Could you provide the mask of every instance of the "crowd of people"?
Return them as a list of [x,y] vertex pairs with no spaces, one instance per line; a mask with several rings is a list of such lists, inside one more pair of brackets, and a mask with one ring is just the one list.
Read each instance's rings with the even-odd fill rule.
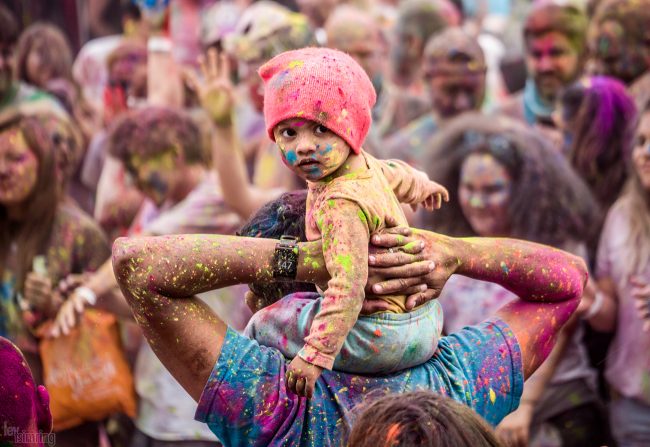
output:
[[82,33],[49,21],[33,21],[12,2],[0,2],[0,446],[148,447],[259,446],[423,446],[650,447],[650,9],[650,0],[491,1],[427,0],[118,0],[94,3],[121,7],[121,32],[79,42]]

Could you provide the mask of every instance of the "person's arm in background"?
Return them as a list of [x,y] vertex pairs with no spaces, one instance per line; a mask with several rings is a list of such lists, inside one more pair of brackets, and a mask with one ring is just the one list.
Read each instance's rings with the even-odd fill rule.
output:
[[193,71],[185,71],[184,75],[187,83],[196,93],[200,100],[201,105],[211,118],[214,124],[213,147],[213,163],[218,175],[225,203],[244,219],[248,219],[251,215],[266,203],[277,198],[284,191],[279,189],[263,190],[252,184],[249,178],[242,146],[239,140],[234,123],[235,92],[233,84],[229,78],[230,64],[226,53],[218,54],[215,49],[210,49],[207,54],[207,59],[203,57],[199,60],[203,77],[202,82]]

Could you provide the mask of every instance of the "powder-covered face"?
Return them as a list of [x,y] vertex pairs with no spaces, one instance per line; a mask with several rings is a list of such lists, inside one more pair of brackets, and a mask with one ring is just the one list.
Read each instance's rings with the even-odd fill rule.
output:
[[632,156],[634,167],[644,189],[650,193],[650,112],[645,112],[642,117],[637,132],[637,136]]
[[158,206],[160,206],[173,195],[175,188],[179,181],[178,158],[173,148],[152,157],[144,158],[134,155],[130,157],[130,163],[137,186],[142,192]]
[[246,87],[248,92],[250,101],[258,112],[263,112],[264,97],[263,93],[264,89],[264,85],[258,73],[259,68],[263,65],[263,61],[255,61],[251,62],[240,62],[238,67],[239,75]]
[[441,118],[450,118],[465,112],[480,109],[483,101],[485,86],[485,75],[481,73],[471,73],[465,72],[461,69],[457,69],[457,73],[453,73],[453,64],[446,64],[450,66],[449,73],[441,73],[429,76],[425,76],[427,83],[433,108]]
[[294,118],[280,122],[274,129],[274,135],[281,152],[282,159],[287,166],[300,177],[309,181],[316,182],[331,174],[335,173],[345,162],[350,154],[351,150],[347,142],[326,127],[314,121],[298,118]]
[[38,159],[28,146],[21,132],[17,129],[8,129],[0,134],[0,203],[4,205],[16,205],[21,203],[32,193],[37,181],[38,163]]
[[576,79],[580,70],[580,56],[565,35],[558,32],[551,32],[529,39],[526,57],[527,68],[534,81],[540,95],[547,100],[553,100],[560,90]]
[[473,230],[480,236],[489,237],[506,236],[510,233],[508,206],[511,194],[512,182],[511,178],[505,167],[498,162],[491,154],[471,154],[464,161],[461,168],[459,187],[459,202],[463,213]]
[[642,43],[631,41],[634,39],[626,39],[625,30],[619,22],[608,20],[601,24],[590,43],[590,49],[594,71],[598,74],[615,77],[627,84],[631,83],[648,69],[648,59],[647,51]]

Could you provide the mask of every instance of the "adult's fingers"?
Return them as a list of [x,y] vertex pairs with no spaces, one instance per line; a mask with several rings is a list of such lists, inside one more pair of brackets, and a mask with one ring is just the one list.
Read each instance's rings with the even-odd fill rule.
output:
[[182,72],[182,77],[188,87],[194,92],[199,93],[200,89],[201,83],[195,71],[189,68],[185,68]]
[[413,278],[401,278],[389,280],[381,283],[376,284],[372,286],[372,292],[379,295],[394,294],[402,294],[411,287],[422,283],[422,279],[418,277]]
[[406,304],[406,309],[411,310],[437,297],[438,295],[438,291],[434,289],[426,289],[426,290],[412,294],[407,297]]
[[394,252],[374,253],[369,256],[369,261],[368,263],[371,268],[378,268],[384,269],[384,268],[404,266],[424,261],[426,260],[423,254],[411,254],[398,251]]
[[403,265],[399,265],[391,267],[381,268],[374,268],[377,266],[372,265],[372,274],[384,279],[407,278],[414,278],[426,276],[435,269],[435,263],[425,260]]
[[224,81],[228,81],[229,79],[231,68],[230,60],[227,53],[223,50],[219,55],[220,64],[221,68],[221,72],[220,73],[221,77]]
[[390,248],[397,248],[402,247],[410,243],[415,242],[419,242],[420,240],[413,237],[405,236],[402,234],[384,233],[376,234],[371,237],[371,244],[377,247]]
[[362,315],[371,315],[378,312],[383,312],[389,310],[390,304],[384,300],[380,299],[370,298],[368,293],[366,294],[366,298],[363,303],[360,313]]
[[220,73],[219,66],[219,59],[218,54],[215,48],[210,48],[207,53],[208,59],[208,71],[212,79],[218,78]]
[[387,216],[385,221],[386,227],[382,233],[401,234],[404,236],[410,236],[412,232],[409,227],[400,226],[399,221],[393,216]]

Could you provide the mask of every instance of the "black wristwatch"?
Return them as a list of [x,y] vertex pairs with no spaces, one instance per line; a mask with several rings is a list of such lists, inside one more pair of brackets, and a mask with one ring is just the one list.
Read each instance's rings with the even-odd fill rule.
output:
[[298,254],[298,238],[290,236],[282,236],[279,243],[276,245],[273,260],[273,278],[279,280],[295,280],[297,272]]

